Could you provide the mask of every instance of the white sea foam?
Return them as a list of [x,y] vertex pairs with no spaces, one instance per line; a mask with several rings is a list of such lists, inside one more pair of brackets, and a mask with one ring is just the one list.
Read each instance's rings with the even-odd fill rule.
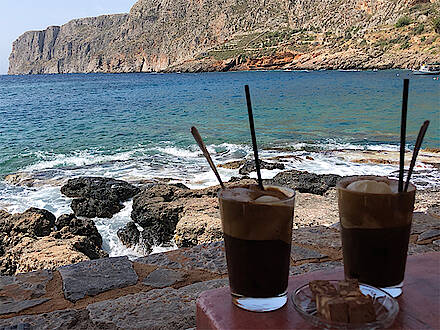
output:
[[65,213],[71,213],[70,204],[71,199],[64,196],[60,193],[60,187],[52,186],[42,186],[37,188],[33,188],[17,186],[13,186],[2,182],[0,186],[2,193],[0,197],[0,207],[10,213],[21,213],[31,207],[42,208],[46,209],[58,216]]
[[130,159],[136,150],[118,153],[110,155],[105,155],[95,152],[88,150],[74,152],[72,155],[48,153],[49,152],[34,152],[35,156],[41,160],[35,164],[25,167],[24,171],[28,172],[51,168],[55,168],[61,166],[74,166],[79,167],[88,165],[92,164],[103,163],[121,160],[125,160]]
[[[14,185],[4,181],[0,183],[1,194],[0,199],[0,207],[12,213],[25,211],[29,207],[45,208],[58,216],[64,213],[71,213],[70,205],[71,199],[60,194],[60,187],[69,178],[81,176],[101,176],[117,178],[132,182],[156,178],[171,178],[171,182],[182,182],[190,188],[202,188],[218,184],[217,180],[195,143],[187,148],[173,146],[169,143],[165,143],[159,147],[138,146],[130,151],[123,151],[106,156],[100,152],[91,150],[77,152],[70,155],[42,153],[38,155],[39,161],[25,169],[24,179],[34,181],[34,186]],[[284,170],[262,170],[263,178],[270,179],[280,172],[292,169],[320,174],[357,175],[366,175],[371,174],[395,177],[398,170],[397,165],[389,164],[361,163],[352,162],[350,158],[350,150],[356,152],[368,150],[373,151],[399,151],[398,145],[359,145],[331,140],[320,143],[296,143],[288,145],[281,145],[275,149],[260,149],[260,158],[270,162],[279,162],[284,164]],[[132,202],[128,201],[125,205],[124,209],[110,219],[93,219],[104,240],[104,248],[111,256],[126,255],[134,258],[145,254],[140,248],[127,249],[118,239],[116,232],[130,220]],[[251,146],[224,143],[219,145],[208,145],[207,147],[216,165],[228,162],[253,158]],[[419,189],[436,187],[440,187],[440,172],[431,165],[418,162],[412,180]],[[223,180],[227,181],[234,176],[239,176],[238,169],[217,168]],[[153,247],[153,253],[175,248],[175,245],[160,247]],[[249,177],[256,177],[256,173],[252,172]]]
[[125,255],[132,259],[143,255],[142,251],[138,249],[134,248],[128,248],[122,244],[117,235],[117,230],[125,226],[131,219],[130,217],[133,201],[129,201],[124,204],[124,208],[120,212],[116,214],[110,219],[104,218],[94,218],[93,220],[98,230],[103,238],[103,249],[108,252],[110,257],[121,256]]
[[172,156],[183,158],[199,158],[200,156],[200,152],[198,149],[194,150],[189,149],[191,150],[175,147],[158,147],[155,149],[163,153],[168,154]]

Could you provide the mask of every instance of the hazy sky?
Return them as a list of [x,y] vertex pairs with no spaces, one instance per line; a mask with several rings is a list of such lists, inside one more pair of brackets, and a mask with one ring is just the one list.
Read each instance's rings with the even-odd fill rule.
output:
[[51,25],[62,25],[72,19],[86,17],[115,13],[127,13],[136,0],[77,0],[73,1],[65,0],[0,0],[0,74],[6,74],[8,69],[9,64],[8,60],[12,47],[12,42],[25,32],[31,30],[41,30]]

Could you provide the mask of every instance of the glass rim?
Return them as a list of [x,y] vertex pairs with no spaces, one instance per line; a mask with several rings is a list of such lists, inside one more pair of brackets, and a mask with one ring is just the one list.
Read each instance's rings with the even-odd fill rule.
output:
[[[356,178],[367,180],[381,179],[376,181],[384,182],[388,183],[389,182],[393,182],[398,183],[398,179],[392,179],[385,176],[365,175],[354,175],[352,176],[347,176],[338,181],[336,185],[337,189],[354,194],[363,195],[389,196],[394,196],[410,194],[415,193],[417,190],[416,186],[410,182],[408,186],[408,190],[400,192],[383,193],[367,192],[363,192],[352,190],[346,188],[349,184],[356,181]],[[405,185],[405,180],[404,183]]]
[[[271,184],[267,184],[269,185],[263,185],[263,187],[272,187],[277,188],[282,192],[284,193],[283,189],[284,190],[288,191],[291,196],[287,196],[287,198],[285,199],[280,200],[276,201],[270,201],[262,203],[256,203],[252,201],[248,201],[248,203],[263,205],[268,205],[283,203],[288,202],[295,199],[296,195],[296,191],[293,189],[286,186],[277,185]],[[227,190],[231,190],[237,188],[246,188],[250,186],[259,186],[256,184],[242,184],[240,185],[232,186],[230,187],[220,188],[217,194],[217,195],[219,199],[230,200],[236,201],[236,199],[232,198],[225,198],[221,195],[223,191]]]

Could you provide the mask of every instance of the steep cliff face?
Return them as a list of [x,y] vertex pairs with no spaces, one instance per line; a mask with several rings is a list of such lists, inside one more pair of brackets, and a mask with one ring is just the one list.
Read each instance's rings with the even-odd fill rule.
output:
[[[110,68],[104,64],[103,59],[109,50],[109,45],[120,38],[122,25],[128,20],[129,14],[107,15],[96,17],[73,20],[61,27],[55,26],[49,27],[45,30],[26,32],[13,43],[13,49],[9,59],[9,74],[31,74],[54,73],[87,72],[101,71],[108,72]],[[113,59],[118,54],[113,54]]]
[[[439,0],[318,0],[139,0],[127,14],[111,15],[73,20],[60,27],[52,26],[43,31],[26,32],[14,42],[10,60],[9,74],[95,72],[136,72],[221,70],[259,68],[261,63],[275,63],[279,67],[291,65],[298,56],[317,56],[324,53],[345,52],[343,42],[352,42],[349,46],[361,49],[355,54],[369,51],[365,44],[355,42],[371,32],[393,24],[403,15],[412,15],[416,21],[423,13],[427,21],[434,15],[431,11],[439,6]],[[390,61],[389,67],[401,65],[401,61]],[[378,53],[379,57],[389,54],[386,50]],[[418,49],[412,51],[413,56],[419,57]],[[362,63],[363,56],[351,64]],[[438,56],[431,51],[429,58]],[[298,67],[305,62],[298,61]],[[337,62],[330,67],[338,67]]]

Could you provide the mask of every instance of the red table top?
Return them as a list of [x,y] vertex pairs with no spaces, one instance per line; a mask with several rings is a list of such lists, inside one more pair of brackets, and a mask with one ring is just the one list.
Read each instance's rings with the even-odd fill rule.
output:
[[[294,308],[290,295],[295,289],[315,279],[343,279],[343,269],[339,268],[335,270],[314,272],[290,277],[288,286],[289,298],[287,304],[277,311],[262,313],[249,312],[241,309],[232,304],[228,287],[203,292],[197,301],[197,329],[315,329],[305,322]],[[403,294],[397,299],[400,309],[399,313],[391,329],[440,329],[440,252],[408,256],[403,290]]]

